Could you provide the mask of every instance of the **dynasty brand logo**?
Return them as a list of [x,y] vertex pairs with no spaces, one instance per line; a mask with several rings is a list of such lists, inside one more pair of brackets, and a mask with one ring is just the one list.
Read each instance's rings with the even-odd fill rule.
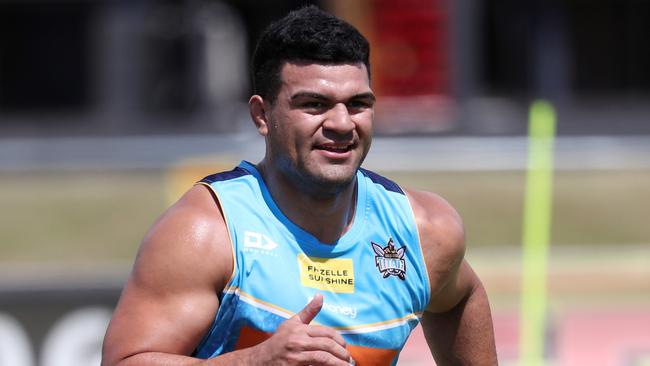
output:
[[256,232],[249,231],[245,231],[243,244],[245,252],[249,252],[273,256],[278,256],[273,251],[279,246],[271,238],[266,235]]
[[390,238],[386,246],[382,248],[382,246],[376,243],[370,242],[375,253],[375,264],[381,274],[386,278],[391,275],[396,276],[402,280],[405,280],[406,268],[406,264],[404,257],[406,246],[403,246],[398,249],[395,248],[392,237]]

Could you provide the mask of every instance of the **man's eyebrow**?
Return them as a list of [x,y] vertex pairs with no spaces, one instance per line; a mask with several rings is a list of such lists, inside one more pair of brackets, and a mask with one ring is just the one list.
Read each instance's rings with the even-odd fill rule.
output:
[[[311,92],[304,91],[302,92],[298,92],[292,95],[291,98],[292,101],[297,99],[304,98],[309,98],[323,100],[331,100],[328,96],[322,94]],[[369,99],[373,101],[377,101],[375,95],[371,92],[365,92],[367,93],[362,93],[354,95],[348,99],[350,100],[361,99]]]
[[317,93],[313,92],[302,91],[296,93],[291,96],[291,100],[294,100],[302,98],[308,98],[325,100],[329,99],[328,97],[322,94]]
[[373,101],[373,102],[377,100],[376,99],[375,95],[371,92],[366,92],[368,93],[363,93],[355,95],[351,98],[349,99],[369,99]]

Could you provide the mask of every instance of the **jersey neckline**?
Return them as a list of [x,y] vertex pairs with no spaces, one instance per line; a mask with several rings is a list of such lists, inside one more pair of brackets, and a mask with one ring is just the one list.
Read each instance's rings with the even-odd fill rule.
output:
[[258,182],[261,195],[273,217],[281,223],[295,239],[299,245],[307,249],[306,253],[317,255],[323,255],[330,256],[344,252],[354,245],[364,226],[366,219],[367,198],[366,191],[366,181],[358,169],[356,173],[356,198],[354,218],[350,229],[339,238],[335,243],[329,244],[321,242],[313,235],[291,221],[280,209],[271,195],[261,174],[255,165],[243,159],[238,166],[252,174]]

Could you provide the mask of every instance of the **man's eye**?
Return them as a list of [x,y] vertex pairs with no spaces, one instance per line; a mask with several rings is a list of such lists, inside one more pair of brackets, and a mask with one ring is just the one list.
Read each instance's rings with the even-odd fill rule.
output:
[[314,109],[321,109],[325,107],[325,104],[321,102],[314,101],[312,102],[307,102],[303,103],[303,107],[305,108]]
[[371,105],[368,103],[364,101],[352,101],[347,104],[347,106],[348,108],[353,109],[358,109],[369,108]]

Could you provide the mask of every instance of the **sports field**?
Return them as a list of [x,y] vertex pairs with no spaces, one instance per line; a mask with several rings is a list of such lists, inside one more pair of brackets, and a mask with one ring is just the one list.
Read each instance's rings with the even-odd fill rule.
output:
[[[0,244],[0,257],[4,263],[14,261],[63,262],[131,260],[138,244],[146,230],[167,205],[168,187],[166,170],[114,170],[0,173]],[[590,171],[557,171],[554,182],[554,210],[552,243],[553,247],[582,246],[587,254],[595,247],[650,243],[650,170]],[[405,186],[437,192],[446,198],[459,210],[465,221],[470,252],[473,248],[519,247],[520,242],[524,171],[501,171],[457,172],[382,172]],[[202,170],[196,169],[197,178],[201,178]]]

